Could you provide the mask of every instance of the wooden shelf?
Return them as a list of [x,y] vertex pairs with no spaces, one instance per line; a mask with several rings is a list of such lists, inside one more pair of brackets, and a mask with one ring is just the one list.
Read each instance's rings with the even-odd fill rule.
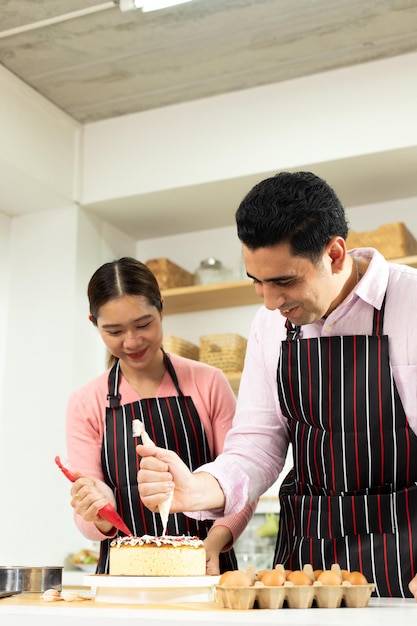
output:
[[[254,287],[252,281],[244,279],[239,281],[226,282],[207,285],[200,285],[176,288],[161,291],[164,298],[164,306],[165,314],[179,314],[183,313],[256,304],[262,305],[262,301],[257,295]],[[417,268],[417,255],[388,260],[392,262],[408,265]]]
[[386,259],[390,262],[402,264],[417,268],[417,255],[412,255],[414,256],[400,257],[402,258],[392,259]]
[[[257,295],[253,283],[249,280],[242,280],[238,281],[228,282],[207,285],[202,285],[170,289],[161,292],[164,299],[164,310],[166,315],[216,309],[257,304],[261,305],[262,301]],[[388,259],[388,261],[402,264],[417,268],[417,255],[393,259]],[[225,373],[233,390],[236,394],[239,388],[241,372]]]
[[214,284],[193,286],[176,288],[162,291],[162,295],[164,299],[164,310],[166,315],[183,313],[256,304],[261,305],[262,301],[256,293],[253,283],[249,280],[241,280],[239,281],[227,282]]

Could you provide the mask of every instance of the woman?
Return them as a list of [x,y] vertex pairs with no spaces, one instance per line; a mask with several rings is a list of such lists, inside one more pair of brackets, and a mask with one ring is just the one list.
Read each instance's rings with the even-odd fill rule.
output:
[[[205,364],[165,353],[162,346],[163,301],[156,279],[147,266],[132,258],[126,257],[103,265],[93,275],[88,286],[90,316],[110,354],[110,369],[70,396],[67,414],[67,442],[69,465],[78,477],[71,490],[76,525],[87,538],[101,543],[97,573],[108,573],[109,542],[118,534],[113,526],[98,516],[98,510],[108,502],[114,505],[134,535],[161,535],[163,530],[160,518],[143,506],[138,493],[137,476],[139,465],[136,446],[141,440],[132,433],[132,420],[140,420],[156,445],[174,450],[192,470],[213,459],[221,452],[226,433],[231,425],[235,407],[235,397],[226,378],[221,371]],[[180,513],[170,515],[166,533],[172,535],[196,535],[204,540],[207,556],[207,573],[213,575],[238,567],[231,546],[246,526],[254,511],[255,503],[245,507],[239,514],[213,522],[193,520]]]

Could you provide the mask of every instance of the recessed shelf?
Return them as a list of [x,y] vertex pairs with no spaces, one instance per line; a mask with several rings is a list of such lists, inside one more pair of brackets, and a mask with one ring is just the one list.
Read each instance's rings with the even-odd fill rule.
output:
[[261,305],[262,301],[256,293],[253,283],[249,280],[236,281],[204,285],[200,285],[185,287],[180,287],[162,291],[162,295],[164,300],[165,315],[233,307],[257,304]]
[[[161,291],[164,299],[164,310],[166,315],[240,306],[255,304],[261,305],[262,301],[257,295],[253,284],[250,280],[237,281],[177,288]],[[388,260],[391,262],[398,263],[417,268],[417,255]],[[236,394],[240,383],[241,372],[234,372],[225,374]]]

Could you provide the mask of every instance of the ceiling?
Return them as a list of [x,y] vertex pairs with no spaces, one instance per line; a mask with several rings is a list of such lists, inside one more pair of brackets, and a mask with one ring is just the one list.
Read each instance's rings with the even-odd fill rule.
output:
[[[234,91],[415,51],[417,47],[417,0],[198,0],[159,11],[144,13],[140,10],[123,12],[114,3],[95,0],[0,0],[0,63],[79,122],[86,123]],[[81,11],[80,17],[52,23],[56,17]],[[46,20],[45,25],[28,31],[28,25]],[[98,11],[88,14],[93,7]]]
[[[330,70],[417,51],[417,0],[198,0],[147,14],[139,10],[122,13],[116,3],[91,0],[0,0],[0,63],[77,121],[84,124],[291,79]],[[245,192],[259,180],[259,175],[144,195],[140,197],[115,199],[86,207],[127,233],[140,239],[233,224],[234,209]],[[417,195],[415,172],[417,147],[400,152],[395,161],[376,155],[337,167],[333,163],[313,164],[314,171],[329,180],[347,205]],[[372,195],[367,200],[367,189],[372,189]]]

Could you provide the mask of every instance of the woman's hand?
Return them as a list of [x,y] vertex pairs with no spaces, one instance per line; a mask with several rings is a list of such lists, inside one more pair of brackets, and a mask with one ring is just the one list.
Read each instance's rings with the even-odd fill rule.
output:
[[219,559],[220,553],[226,546],[230,548],[233,541],[233,537],[229,528],[224,526],[219,525],[212,527],[204,541],[204,544],[206,552],[206,574],[211,576],[220,574],[220,568]]
[[158,505],[168,499],[173,491],[173,497],[170,509],[171,512],[197,511],[224,507],[224,494],[219,484],[215,478],[206,472],[200,472],[193,474],[179,457],[172,451],[158,447],[152,443],[145,445],[138,445],[136,449],[139,456],[141,456],[140,467],[137,477],[140,497],[147,508],[154,512],[158,510]]
[[413,595],[416,600],[417,600],[417,574],[410,582],[408,586],[410,591]]
[[98,511],[107,504],[109,503],[116,507],[116,502],[111,488],[103,482],[97,479],[89,477],[79,477],[73,484],[71,490],[71,506],[74,508],[75,512],[89,522],[93,522],[100,531],[104,534],[110,533],[113,527],[112,524],[103,519],[98,515]]

